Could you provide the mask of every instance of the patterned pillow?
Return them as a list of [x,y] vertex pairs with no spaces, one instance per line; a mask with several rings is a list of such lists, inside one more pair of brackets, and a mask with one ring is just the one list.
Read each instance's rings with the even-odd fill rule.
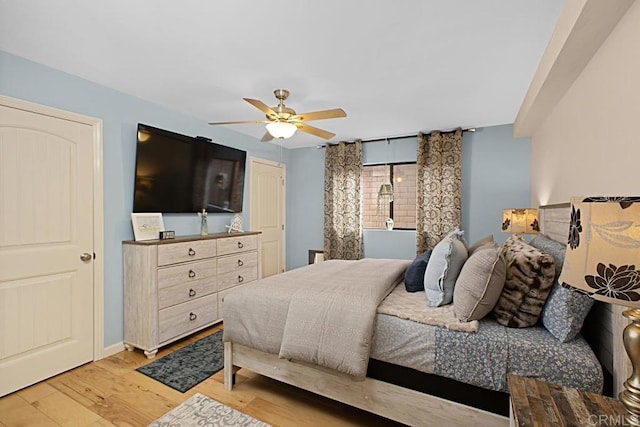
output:
[[556,283],[553,288],[542,313],[542,321],[545,328],[556,338],[563,343],[572,340],[579,333],[590,310],[593,305],[594,300],[587,295],[583,295],[576,291],[562,286]]
[[474,320],[479,320],[491,312],[497,302],[505,283],[506,269],[505,262],[497,246],[494,242],[492,247],[486,244],[481,248],[476,250],[468,259],[463,266],[454,288],[453,303],[454,314],[460,321],[467,322]]
[[405,287],[407,292],[413,292],[424,291],[424,279],[425,271],[429,261],[432,251],[430,248],[427,251],[417,256],[407,270],[406,270],[404,278]]
[[553,256],[556,268],[556,279],[552,290],[542,312],[541,320],[545,328],[556,338],[562,342],[571,341],[580,331],[585,319],[594,303],[593,299],[588,296],[569,288],[565,288],[557,282],[557,278],[560,274],[564,261],[566,245],[556,241],[543,234],[539,234],[533,238],[530,244],[543,252]]
[[446,236],[434,247],[428,264],[425,271],[424,282],[424,286],[428,305],[434,307],[451,303],[453,299],[453,293],[456,280],[464,263],[468,257],[466,246],[463,240],[463,232],[456,228]]
[[555,264],[552,256],[541,252],[537,249],[527,244],[519,236],[513,235],[503,243],[501,251],[507,265],[505,286],[493,311],[498,323],[508,327],[526,327],[535,325],[539,318],[546,300],[554,283],[555,273]]

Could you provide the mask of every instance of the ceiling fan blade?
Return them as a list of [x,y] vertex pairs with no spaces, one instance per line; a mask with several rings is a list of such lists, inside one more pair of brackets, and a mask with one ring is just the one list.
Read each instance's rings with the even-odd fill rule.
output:
[[303,113],[292,116],[289,120],[300,121],[309,121],[326,119],[346,117],[345,111],[340,108],[335,109],[327,110],[311,112],[307,113]]
[[335,134],[304,123],[296,123],[295,125],[299,130],[327,140],[335,136]]
[[263,123],[263,124],[270,123],[270,121],[264,120],[253,120],[251,121],[240,121],[220,122],[211,122],[207,124],[212,125],[223,125],[236,124]]
[[253,99],[247,98],[243,98],[244,100],[260,110],[266,114],[266,115],[270,116],[272,115],[278,117],[278,114],[270,107],[265,104],[261,101]]
[[272,135],[268,132],[265,132],[264,136],[262,137],[261,141],[264,142],[270,141],[274,139]]

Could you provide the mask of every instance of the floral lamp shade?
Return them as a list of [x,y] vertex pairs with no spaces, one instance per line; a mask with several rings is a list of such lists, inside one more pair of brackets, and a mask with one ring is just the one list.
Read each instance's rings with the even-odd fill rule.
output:
[[539,233],[538,210],[531,208],[510,208],[503,210],[503,217],[501,231],[505,233],[514,233],[535,234]]
[[565,260],[559,280],[562,284],[576,288],[590,295],[594,299],[640,309],[640,273],[635,267],[640,264],[640,197],[581,197],[572,199],[570,228]]
[[632,374],[624,383],[624,390],[618,395],[626,410],[625,414],[624,425],[640,426],[640,272],[635,268],[640,259],[640,197],[589,197],[572,199],[568,242],[565,259],[559,281],[564,286],[568,285],[586,293],[596,300],[631,307],[622,314],[631,321],[623,331],[623,344],[632,364]]

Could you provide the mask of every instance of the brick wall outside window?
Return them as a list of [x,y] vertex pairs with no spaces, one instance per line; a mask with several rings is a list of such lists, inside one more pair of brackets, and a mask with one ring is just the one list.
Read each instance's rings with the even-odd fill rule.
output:
[[[363,193],[364,209],[363,222],[364,228],[384,228],[386,219],[391,215],[394,221],[394,228],[404,228],[415,229],[416,219],[416,164],[377,165],[371,166],[364,166],[363,175]],[[380,197],[378,193],[381,185],[389,182],[391,172],[393,172],[393,185],[394,193],[392,206],[386,197]]]
[[413,164],[407,164],[393,165],[394,177],[394,193],[393,212],[394,228],[405,228],[416,229],[416,163]]

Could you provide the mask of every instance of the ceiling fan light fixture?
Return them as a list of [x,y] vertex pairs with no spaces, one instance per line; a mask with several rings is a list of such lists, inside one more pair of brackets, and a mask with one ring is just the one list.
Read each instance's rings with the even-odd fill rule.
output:
[[275,138],[282,139],[286,139],[291,137],[296,133],[297,128],[294,124],[286,122],[274,122],[266,124],[266,129],[269,134]]
[[242,98],[247,102],[261,111],[266,116],[262,120],[242,121],[210,122],[209,125],[228,125],[257,123],[266,124],[266,132],[260,141],[270,141],[274,138],[281,139],[286,139],[291,137],[298,131],[328,140],[337,135],[336,134],[307,124],[311,121],[347,117],[346,113],[340,108],[309,112],[301,114],[297,114],[295,110],[285,106],[284,101],[288,97],[289,93],[286,89],[277,89],[274,93],[279,102],[276,107],[270,107],[260,100],[248,98]]

